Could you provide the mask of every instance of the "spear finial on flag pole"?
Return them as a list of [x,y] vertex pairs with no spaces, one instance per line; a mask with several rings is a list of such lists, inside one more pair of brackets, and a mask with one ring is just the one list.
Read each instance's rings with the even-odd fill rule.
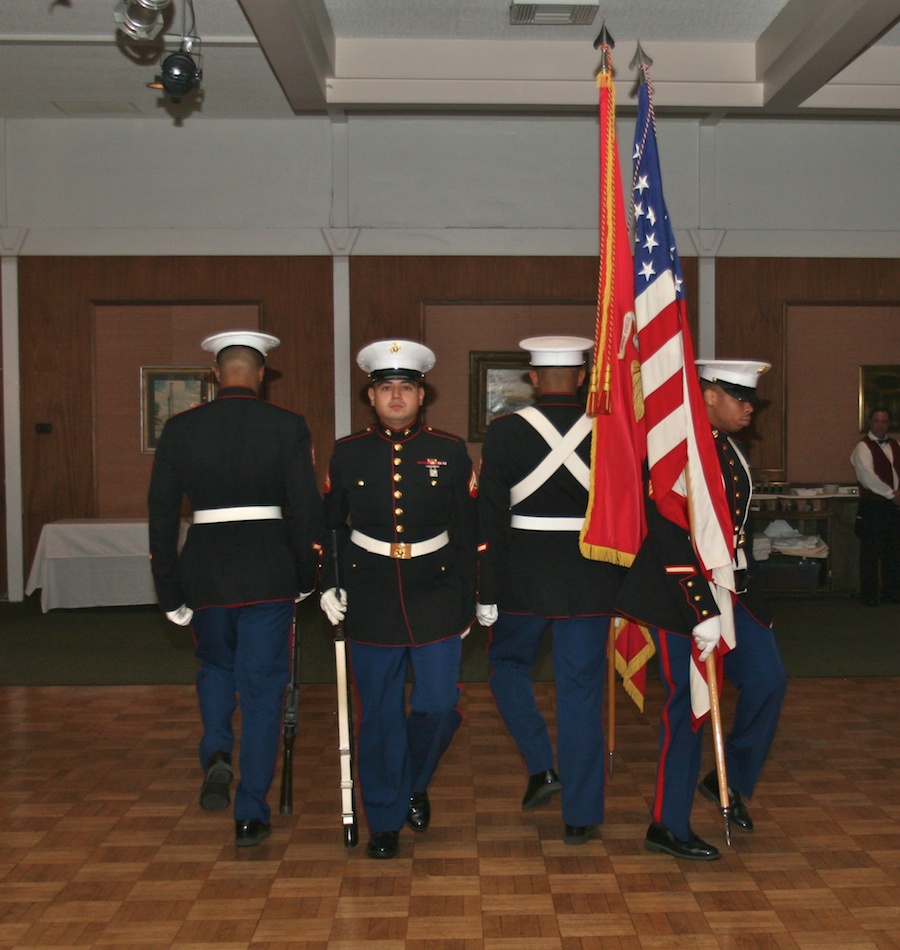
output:
[[641,71],[639,78],[639,82],[646,81],[646,69],[653,65],[653,60],[643,49],[639,41],[636,47],[635,54],[629,65],[629,69],[633,70],[639,68]]
[[607,29],[604,20],[601,25],[601,30],[594,42],[593,45],[595,49],[599,49],[602,47],[607,47],[611,50],[615,47],[615,43],[611,35]]

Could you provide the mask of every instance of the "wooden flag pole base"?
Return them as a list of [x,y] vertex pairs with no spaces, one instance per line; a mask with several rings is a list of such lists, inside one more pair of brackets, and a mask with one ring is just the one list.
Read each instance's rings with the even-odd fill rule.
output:
[[608,716],[606,733],[607,743],[607,768],[609,777],[613,777],[614,767],[615,743],[615,681],[616,634],[617,618],[610,618],[608,633],[607,656],[607,692]]
[[724,824],[724,833],[727,846],[731,847],[730,808],[730,803],[725,762],[724,739],[717,681],[716,658],[714,654],[707,657],[705,662],[710,701],[710,714],[713,730],[715,757],[720,803]]

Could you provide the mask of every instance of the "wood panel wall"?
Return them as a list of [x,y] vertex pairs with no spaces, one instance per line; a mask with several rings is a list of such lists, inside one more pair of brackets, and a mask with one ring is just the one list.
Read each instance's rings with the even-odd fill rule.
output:
[[[92,305],[100,303],[259,301],[262,328],[282,339],[282,345],[271,353],[267,397],[305,415],[311,427],[319,460],[329,454],[334,429],[333,378],[332,259],[324,257],[82,257],[22,257],[19,262],[23,490],[26,575],[43,524],[66,517],[96,517],[93,420],[91,320]],[[41,435],[34,430],[37,423],[51,423],[52,433]]]
[[[786,469],[785,398],[786,387],[783,332],[785,309],[788,304],[890,304],[900,302],[900,263],[895,260],[723,258],[716,263],[716,322],[717,356],[724,358],[756,358],[771,361],[774,369],[760,382],[760,394],[769,403],[754,420],[755,441],[751,451],[752,465],[757,472],[768,470],[775,477],[783,477]],[[810,425],[823,430],[828,428],[829,407],[823,406],[819,418],[809,420]],[[822,366],[822,372],[828,374],[829,366]]]
[[[23,488],[27,571],[42,524],[59,518],[96,516],[92,390],[91,311],[94,303],[260,301],[263,328],[279,336],[284,343],[272,353],[269,398],[306,414],[314,435],[320,475],[325,471],[334,433],[332,265],[328,257],[72,257],[24,257],[19,260],[20,336],[22,363]],[[355,353],[370,340],[392,336],[422,337],[423,306],[429,302],[564,302],[592,300],[596,295],[597,263],[596,258],[528,257],[357,257],[350,265],[351,355],[354,391],[353,428],[370,422],[365,376],[355,367]],[[858,260],[720,259],[716,271],[718,356],[759,357],[775,364],[760,390],[771,405],[758,417],[755,468],[784,469],[783,312],[787,303],[895,303],[900,300],[900,267],[895,260]],[[690,258],[682,260],[695,338],[697,305],[697,261]],[[51,422],[51,435],[36,435],[36,423]]]
[[[452,257],[360,257],[351,259],[351,353],[354,358],[359,349],[372,340],[391,337],[423,339],[423,307],[424,303],[465,302],[579,302],[596,300],[598,266],[596,258],[528,257]],[[365,397],[366,376],[355,366],[355,358],[351,368],[354,392],[359,395],[353,404],[352,421],[354,430],[371,422],[371,410]],[[697,259],[682,259],[692,330],[696,337],[697,287]]]

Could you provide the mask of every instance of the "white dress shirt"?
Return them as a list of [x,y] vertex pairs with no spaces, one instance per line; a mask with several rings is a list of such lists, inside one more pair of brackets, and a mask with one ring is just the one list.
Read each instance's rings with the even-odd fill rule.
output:
[[[855,447],[851,455],[850,460],[856,474],[858,482],[865,488],[881,496],[892,500],[894,491],[898,489],[898,476],[892,464],[893,485],[889,486],[882,481],[875,472],[871,452],[867,449],[863,449],[861,440]],[[890,462],[893,463],[893,450],[889,441],[876,447],[884,452]],[[866,435],[868,439],[877,443],[879,439],[870,432]]]

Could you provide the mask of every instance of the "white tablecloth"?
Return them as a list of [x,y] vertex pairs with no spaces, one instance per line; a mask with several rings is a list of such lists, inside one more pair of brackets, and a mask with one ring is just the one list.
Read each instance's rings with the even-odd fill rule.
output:
[[150,568],[147,520],[137,519],[67,519],[46,524],[42,530],[26,589],[28,595],[41,587],[41,605],[44,612],[56,608],[149,604],[157,602]]

